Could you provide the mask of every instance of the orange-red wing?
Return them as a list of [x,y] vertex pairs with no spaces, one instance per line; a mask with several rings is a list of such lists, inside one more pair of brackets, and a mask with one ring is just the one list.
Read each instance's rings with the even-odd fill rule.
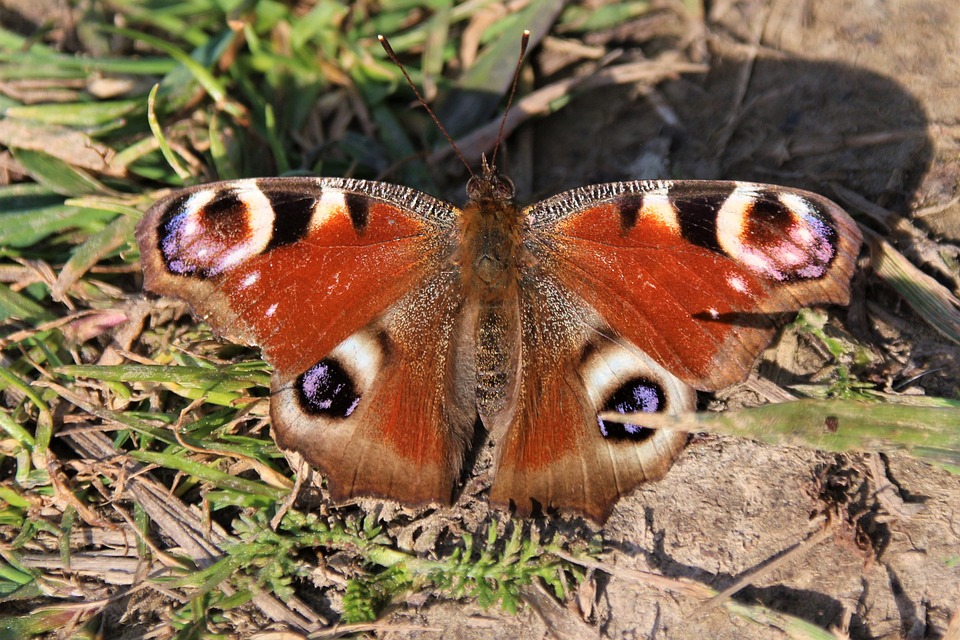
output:
[[344,179],[272,178],[209,184],[181,191],[155,204],[138,226],[137,237],[143,259],[147,290],[184,299],[220,334],[262,347],[267,360],[283,375],[300,374],[353,333],[369,323],[404,294],[438,270],[441,258],[449,251],[450,231],[458,210],[412,189],[380,183]]
[[457,365],[464,354],[452,346],[462,301],[459,278],[453,270],[441,268],[453,249],[456,209],[414,190],[380,183],[335,179],[278,178],[217,183],[181,191],[153,206],[137,230],[149,290],[184,299],[221,334],[261,346],[273,368],[271,410],[278,445],[297,452],[325,474],[333,499],[341,501],[360,496],[378,496],[408,503],[449,502],[472,434],[476,412],[469,362]]
[[800,191],[740,183],[692,182],[634,182],[591,186],[562,194],[525,209],[527,259],[520,280],[522,347],[517,411],[501,426],[497,471],[491,493],[492,502],[513,504],[520,513],[550,506],[575,510],[599,521],[605,520],[618,496],[664,473],[683,444],[683,434],[645,429],[642,423],[620,426],[597,419],[601,412],[688,411],[696,407],[692,388],[715,389],[742,380],[771,336],[780,314],[815,303],[845,303],[861,237],[855,224],[840,208],[822,197]]
[[536,270],[523,279],[521,297],[522,350],[517,408],[506,425],[492,425],[502,433],[498,443],[497,468],[490,496],[492,503],[514,506],[521,515],[554,507],[579,512],[599,522],[605,521],[617,499],[643,482],[663,476],[687,438],[683,433],[643,428],[642,424],[624,426],[597,419],[602,411],[678,413],[695,410],[695,392],[611,330],[597,314],[551,276]]
[[472,439],[476,412],[470,363],[459,361],[453,342],[458,328],[461,293],[456,275],[444,272],[408,294],[374,322],[352,336],[295,378],[274,377],[271,411],[278,445],[298,452],[326,476],[332,498],[338,502],[361,496],[376,496],[409,504],[450,503],[465,453]]
[[859,230],[846,213],[828,199],[803,191],[745,183],[687,182],[635,182],[594,185],[556,196],[525,209],[531,231],[526,246],[548,272],[593,307],[617,334],[630,341],[678,377],[699,389],[718,389],[744,379],[760,351],[768,344],[780,313],[822,303],[846,303],[861,238]]

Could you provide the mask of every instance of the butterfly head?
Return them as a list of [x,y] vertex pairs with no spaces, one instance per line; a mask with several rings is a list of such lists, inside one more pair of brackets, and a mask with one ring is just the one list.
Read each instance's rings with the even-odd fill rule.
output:
[[503,202],[512,201],[515,195],[515,187],[511,179],[499,172],[495,166],[491,164],[483,156],[482,161],[482,173],[471,177],[467,184],[467,196],[472,201],[492,201]]

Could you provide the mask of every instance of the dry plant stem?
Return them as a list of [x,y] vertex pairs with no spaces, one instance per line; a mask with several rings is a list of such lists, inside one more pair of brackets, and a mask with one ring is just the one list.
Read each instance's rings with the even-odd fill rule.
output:
[[[48,554],[30,553],[22,554],[19,559],[23,566],[47,572],[63,572],[72,576],[90,579],[110,585],[125,586],[133,585],[136,581],[138,573],[144,565],[143,559],[136,557],[125,557],[114,555],[107,555],[97,552],[95,554],[71,553],[68,566],[58,554]],[[129,591],[124,589],[125,594],[144,587],[141,583]],[[161,567],[160,571],[152,571],[154,575],[165,572]],[[71,594],[63,594],[66,598]],[[182,595],[178,599],[183,600]]]
[[376,622],[372,623],[360,623],[341,625],[336,625],[329,629],[309,634],[310,640],[333,640],[347,636],[369,632],[390,632],[403,633],[407,632],[416,633],[445,633],[447,629],[436,627],[423,626],[404,624],[393,624],[385,622]]
[[914,218],[922,218],[928,216],[937,214],[952,208],[960,204],[960,196],[956,196],[947,202],[916,209],[913,213]]
[[[924,308],[916,310],[926,318],[930,326],[947,339],[960,343],[960,301],[945,287],[936,280],[916,267],[902,256],[885,240],[873,232],[865,229],[864,239],[870,250],[875,271],[880,278],[893,282],[908,282],[912,288],[920,290],[925,293]],[[920,301],[907,301],[913,305]]]
[[[160,531],[171,538],[201,568],[209,567],[223,556],[219,545],[232,540],[216,522],[208,523],[195,511],[170,494],[167,488],[153,480],[148,474],[139,472],[143,465],[132,462],[120,462],[122,472],[130,476],[124,497],[131,499],[141,506]],[[304,631],[313,630],[327,622],[296,598],[292,598],[287,604],[264,592],[253,591],[250,599],[262,612],[273,620]],[[100,433],[86,432],[76,432],[64,437],[82,457],[100,460],[117,458],[121,454],[114,448],[110,439]],[[235,591],[224,584],[224,593],[230,595]],[[209,536],[203,535],[209,526]]]
[[82,318],[93,316],[101,312],[97,310],[88,310],[73,313],[41,324],[33,328],[23,330],[10,334],[5,338],[0,340],[0,349],[4,349],[13,344],[20,342],[38,334],[49,330],[56,329]]
[[793,159],[808,156],[823,155],[845,150],[882,145],[886,145],[918,138],[925,138],[928,132],[923,129],[905,129],[871,132],[867,133],[804,139],[792,143],[789,148],[789,158]]
[[748,51],[748,55],[741,68],[733,101],[730,107],[726,121],[718,133],[714,146],[714,157],[722,157],[732,136],[736,129],[744,99],[752,76],[754,66],[759,50],[759,45],[771,9],[766,8],[762,17],[754,27],[754,31]]
[[960,284],[960,276],[952,266],[946,263],[940,254],[941,245],[930,240],[926,232],[918,228],[912,219],[884,208],[870,201],[853,191],[836,184],[831,184],[833,191],[842,203],[862,211],[881,224],[885,235],[893,235],[907,243],[912,252],[914,259],[953,283],[956,289]]
[[[649,62],[645,61],[606,68],[588,76],[565,79],[546,86],[523,97],[514,104],[503,124],[503,135],[508,138],[510,133],[531,117],[550,113],[552,103],[576,90],[583,90],[605,86],[638,83],[653,85],[668,78],[672,78],[684,73],[704,73],[708,68],[704,65],[681,62]],[[456,142],[465,157],[478,157],[494,146],[500,126],[500,118],[478,129]],[[435,164],[441,161],[454,151],[448,146],[444,146],[430,154],[430,162]]]
[[674,579],[648,572],[622,568],[595,561],[574,556],[559,550],[552,550],[551,553],[564,560],[576,565],[601,571],[613,577],[627,580],[659,589],[702,600],[712,596],[714,591],[704,585],[687,580]]
[[[151,553],[155,554],[167,567],[178,566],[182,566],[182,562],[174,556],[168,553],[155,544],[152,538],[142,535],[137,526],[132,516],[126,510],[121,508],[117,503],[114,496],[104,496],[111,500],[111,505],[116,513],[126,522],[131,531],[135,533],[140,541],[145,545],[150,548]],[[123,529],[121,531],[127,531]]]
[[112,159],[115,154],[115,150],[90,138],[87,134],[57,125],[25,126],[23,120],[0,120],[0,143],[7,147],[40,151],[61,159],[76,168],[87,169],[105,175],[116,177],[124,177],[126,170],[120,170],[112,164]]
[[695,611],[694,615],[706,613],[741,590],[749,586],[764,576],[784,566],[798,557],[803,555],[824,540],[832,536],[836,527],[831,521],[823,529],[806,540],[797,544],[773,560],[753,571],[745,574],[733,584],[711,598]]
[[279,504],[276,513],[270,521],[270,526],[272,530],[276,531],[285,516],[293,507],[300,495],[301,490],[304,484],[305,473],[297,473],[295,477],[295,481],[291,490],[288,494]]
[[582,640],[590,638],[600,638],[600,630],[590,625],[570,609],[558,603],[554,595],[550,593],[539,582],[521,588],[521,596],[526,603],[533,608],[557,640]]
[[899,215],[876,204],[867,199],[858,193],[843,186],[837,183],[830,183],[831,189],[838,200],[845,205],[853,207],[866,214],[873,220],[883,226],[883,231],[889,231],[902,222],[902,218]]
[[68,480],[62,471],[60,463],[51,456],[47,461],[47,470],[54,489],[55,501],[59,503],[60,511],[65,511],[67,506],[71,507],[76,510],[78,515],[91,527],[111,528],[116,525],[103,519],[79,499],[67,484]]

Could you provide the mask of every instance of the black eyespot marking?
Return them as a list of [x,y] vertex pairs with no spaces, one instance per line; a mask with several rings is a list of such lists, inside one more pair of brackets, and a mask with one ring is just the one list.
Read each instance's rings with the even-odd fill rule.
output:
[[682,237],[695,245],[705,248],[718,253],[723,252],[717,237],[717,213],[725,201],[711,196],[703,196],[699,197],[685,197],[682,202],[676,203],[677,215]]
[[[758,198],[745,213],[743,237],[749,240],[750,246],[767,247],[780,247],[786,242],[795,243],[793,234],[805,227],[809,227],[814,239],[832,241],[829,227],[823,226],[822,219],[813,211],[813,215],[800,218],[789,208],[773,198]],[[776,259],[776,253],[770,257]],[[807,246],[800,246],[802,250]]]
[[168,271],[176,275],[210,277],[219,272],[219,261],[229,247],[246,241],[252,233],[246,203],[231,192],[224,192],[196,210],[190,209],[190,201],[195,194],[187,193],[169,202],[158,226],[158,248]]
[[736,258],[749,263],[752,269],[771,279],[782,282],[819,279],[826,275],[837,253],[837,233],[829,218],[815,202],[797,195],[787,199],[791,194],[771,192],[755,199],[743,212],[742,229],[738,236],[739,254]]
[[[666,406],[666,398],[662,387],[657,383],[646,378],[638,377],[630,380],[621,386],[611,395],[603,406],[601,411],[615,411],[623,414],[639,412],[656,412],[663,411]],[[603,437],[614,440],[624,440],[634,442],[641,442],[653,436],[656,430],[633,424],[624,424],[598,419],[599,428]]]
[[263,189],[263,193],[269,201],[274,213],[273,228],[270,241],[266,247],[266,251],[282,246],[292,244],[306,236],[317,200],[316,196],[305,193],[294,191],[271,189]]
[[344,201],[353,226],[358,233],[362,233],[367,226],[369,214],[369,199],[357,194],[351,193],[344,193]]
[[746,214],[747,223],[751,228],[755,226],[764,229],[771,229],[770,233],[783,234],[794,221],[794,217],[790,209],[772,198],[759,198],[752,203]]
[[361,398],[352,378],[344,369],[339,362],[331,358],[326,358],[309,369],[298,378],[296,384],[301,406],[306,412],[332,418],[347,418],[356,410]]
[[622,232],[627,232],[637,225],[639,211],[642,206],[642,196],[636,195],[634,196],[627,196],[620,199],[615,202],[620,222]]
[[225,192],[212,200],[197,211],[205,225],[209,225],[210,230],[223,237],[229,237],[246,231],[248,226],[246,217],[247,205],[235,193]]

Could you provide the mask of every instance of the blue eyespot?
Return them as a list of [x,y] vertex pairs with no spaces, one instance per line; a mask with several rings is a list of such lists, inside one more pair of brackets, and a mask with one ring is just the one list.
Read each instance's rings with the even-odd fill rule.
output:
[[[666,399],[662,387],[657,383],[645,378],[639,377],[630,380],[618,388],[607,400],[602,409],[604,411],[615,411],[623,414],[643,412],[648,413],[663,411],[666,405]],[[653,435],[656,431],[636,424],[625,424],[597,419],[601,434],[606,438],[616,440],[625,440],[637,442],[645,440]]]
[[306,371],[297,379],[297,388],[302,407],[306,412],[336,418],[347,418],[356,410],[361,398],[352,378],[336,360],[327,357]]

